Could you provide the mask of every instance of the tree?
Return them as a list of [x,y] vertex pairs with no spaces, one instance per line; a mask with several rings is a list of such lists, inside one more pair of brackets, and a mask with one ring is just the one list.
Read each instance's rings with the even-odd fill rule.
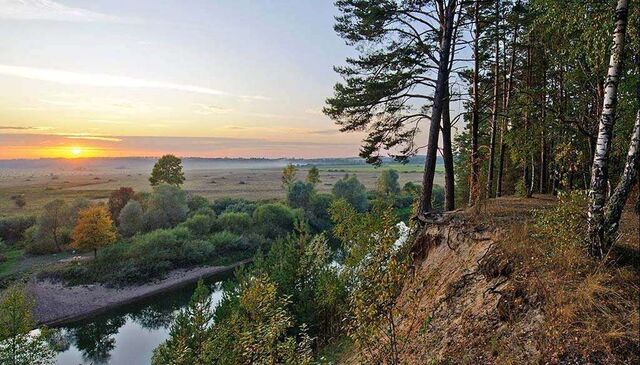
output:
[[196,288],[186,309],[182,310],[177,316],[174,322],[171,326],[168,339],[153,351],[152,364],[162,365],[167,364],[183,365],[198,364],[203,364],[207,363],[206,359],[208,344],[212,335],[212,328],[213,324],[211,320],[213,313],[212,303],[209,291],[201,279]]
[[113,226],[113,222],[107,209],[102,205],[96,205],[81,211],[76,225],[71,235],[72,239],[72,246],[77,249],[83,250],[90,249],[94,251],[94,258],[97,257],[97,250],[102,247],[112,244],[116,241],[116,233]]
[[458,0],[412,1],[384,1],[340,0],[335,3],[340,12],[335,29],[342,38],[359,51],[359,57],[346,59],[348,66],[334,68],[345,80],[335,86],[334,96],[328,99],[324,112],[337,122],[343,132],[366,130],[368,134],[359,154],[370,163],[381,164],[381,150],[391,151],[396,159],[405,161],[419,150],[414,141],[420,122],[430,120],[427,144],[421,208],[422,214],[431,211],[431,192],[435,174],[437,147],[447,85],[452,62],[454,29],[460,18]]
[[135,196],[134,190],[130,187],[120,187],[119,189],[112,192],[107,203],[108,207],[111,217],[115,222],[119,223],[118,218],[122,209],[126,206],[129,201]]
[[155,187],[153,192],[149,198],[148,207],[144,214],[145,227],[148,231],[163,228],[168,228],[173,227],[182,222],[186,219],[188,211],[188,207],[186,199],[186,193],[178,187],[170,185],[165,184]]
[[143,211],[142,207],[140,203],[134,200],[129,200],[129,201],[120,212],[118,219],[118,229],[121,235],[125,237],[130,237],[134,235],[139,232],[141,232],[144,226]]
[[346,201],[337,201],[331,208],[332,219],[335,223],[334,234],[341,242],[346,255],[345,262],[345,276],[349,278],[348,287],[351,287],[348,299],[350,313],[348,327],[348,334],[360,349],[362,354],[370,353],[374,357],[366,359],[363,363],[377,363],[400,364],[398,357],[402,343],[397,332],[397,316],[396,301],[402,290],[404,280],[408,267],[408,255],[404,253],[395,217],[395,213],[391,206],[375,207],[373,211],[359,215]]
[[376,184],[376,188],[377,192],[383,195],[388,196],[397,195],[400,191],[400,186],[398,180],[399,176],[397,171],[392,169],[388,169],[383,171],[382,171],[377,180]]
[[314,185],[310,182],[304,183],[306,182],[296,181],[288,186],[287,193],[287,202],[290,207],[295,208],[301,208],[306,209],[309,207],[312,197],[315,193]]
[[318,169],[316,166],[312,166],[309,170],[306,178],[306,182],[311,184],[315,186],[316,185],[321,182]]
[[283,170],[281,179],[283,188],[287,189],[286,188],[295,181],[297,169],[293,164],[289,163]]
[[176,186],[180,186],[185,180],[184,174],[182,170],[182,163],[181,159],[173,155],[169,154],[161,157],[154,166],[149,180],[152,186],[157,186],[163,183]]
[[33,306],[33,302],[27,298],[24,287],[13,286],[4,291],[0,300],[0,363],[10,365],[46,365],[55,363],[55,352],[51,349],[46,340],[45,332],[41,332],[33,336],[29,334],[35,326],[35,322],[32,317],[31,310]]
[[622,72],[621,64],[625,43],[628,9],[628,0],[618,0],[616,11],[616,21],[613,36],[613,44],[605,87],[605,96],[603,102],[602,112],[598,132],[598,136],[591,173],[591,181],[589,194],[590,200],[588,215],[590,243],[589,251],[594,257],[603,258],[610,244],[610,239],[605,236],[606,229],[605,225],[604,212],[608,174],[608,158],[611,147],[612,134],[615,118],[619,79]]
[[343,199],[353,206],[358,212],[362,212],[366,211],[368,204],[366,193],[366,187],[357,179],[356,175],[347,175],[342,179],[337,181],[333,187],[332,192],[337,199]]
[[273,203],[259,205],[254,211],[253,218],[258,231],[266,237],[270,239],[274,239],[288,234],[293,228],[293,224],[296,216],[293,210],[282,204],[274,203]]
[[69,210],[68,206],[62,199],[57,199],[44,206],[43,211],[37,221],[37,230],[35,234],[34,240],[38,245],[43,246],[52,245],[54,250],[58,252],[62,251],[64,245],[68,243]]

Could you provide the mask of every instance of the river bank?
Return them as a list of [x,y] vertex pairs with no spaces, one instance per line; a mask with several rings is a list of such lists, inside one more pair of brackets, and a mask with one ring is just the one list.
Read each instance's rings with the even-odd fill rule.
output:
[[28,291],[34,300],[33,314],[38,325],[57,326],[76,321],[100,314],[117,307],[131,303],[196,282],[200,279],[231,272],[237,267],[252,261],[248,259],[226,266],[209,266],[175,270],[169,273],[164,279],[151,282],[143,285],[131,286],[119,288],[108,288],[101,284],[89,285],[69,286],[48,280],[42,280],[32,279],[27,286]]

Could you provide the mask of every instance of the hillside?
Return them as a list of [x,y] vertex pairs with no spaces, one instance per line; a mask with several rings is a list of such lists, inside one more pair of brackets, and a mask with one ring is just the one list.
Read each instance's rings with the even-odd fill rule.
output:
[[[540,220],[542,210],[555,214],[566,214],[570,218],[560,224],[570,227],[572,218],[581,218],[565,207],[560,209],[552,197],[538,196],[532,199],[500,198],[489,202],[479,211],[457,211],[443,216],[440,222],[426,226],[417,236],[413,247],[414,261],[397,306],[399,320],[397,324],[400,363],[417,364],[511,364],[536,363],[567,364],[637,364],[640,347],[638,311],[639,276],[638,219],[630,210],[627,214],[617,250],[611,254],[609,263],[604,267],[587,258],[582,248],[571,245],[575,236],[561,242],[559,238],[549,239],[534,222]],[[353,357],[345,362],[356,363]]]

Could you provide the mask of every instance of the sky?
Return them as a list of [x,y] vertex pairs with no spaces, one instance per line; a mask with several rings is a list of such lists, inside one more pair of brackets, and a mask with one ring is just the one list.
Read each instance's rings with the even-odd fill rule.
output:
[[181,156],[217,157],[344,157],[357,155],[362,135],[340,133],[332,121],[321,113],[325,99],[332,94],[333,86],[339,78],[332,68],[354,52],[333,31],[335,10],[330,0],[0,0],[0,135],[0,159],[56,157],[155,156],[171,153]]

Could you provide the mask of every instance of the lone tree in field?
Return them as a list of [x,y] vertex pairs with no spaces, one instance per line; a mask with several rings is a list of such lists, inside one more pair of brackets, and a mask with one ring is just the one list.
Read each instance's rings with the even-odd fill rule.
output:
[[[405,162],[421,148],[415,141],[421,122],[429,122],[428,139],[426,147],[426,157],[419,217],[432,211],[431,199],[443,110],[447,105],[447,91],[452,62],[455,51],[454,30],[461,18],[461,2],[453,0],[392,1],[337,0],[335,4],[340,12],[335,29],[348,45],[354,46],[359,53],[358,58],[347,58],[347,66],[334,67],[344,80],[334,86],[334,96],[327,99],[324,113],[331,117],[341,127],[341,131],[367,131],[359,154],[370,163],[380,165],[383,151],[391,152],[397,160]],[[448,159],[452,154],[444,153]]]
[[179,186],[185,181],[184,174],[182,170],[182,163],[181,159],[173,155],[169,154],[161,157],[154,166],[149,180],[152,186],[156,186],[165,183],[170,185]]
[[283,188],[287,189],[289,185],[290,185],[295,181],[297,169],[296,168],[293,164],[288,164],[283,170],[281,179]]
[[93,206],[81,211],[76,225],[72,233],[72,247],[83,250],[90,249],[94,250],[94,259],[97,255],[97,250],[102,247],[109,245],[115,242],[116,238],[116,232],[113,226],[113,222],[107,209],[101,205]]

